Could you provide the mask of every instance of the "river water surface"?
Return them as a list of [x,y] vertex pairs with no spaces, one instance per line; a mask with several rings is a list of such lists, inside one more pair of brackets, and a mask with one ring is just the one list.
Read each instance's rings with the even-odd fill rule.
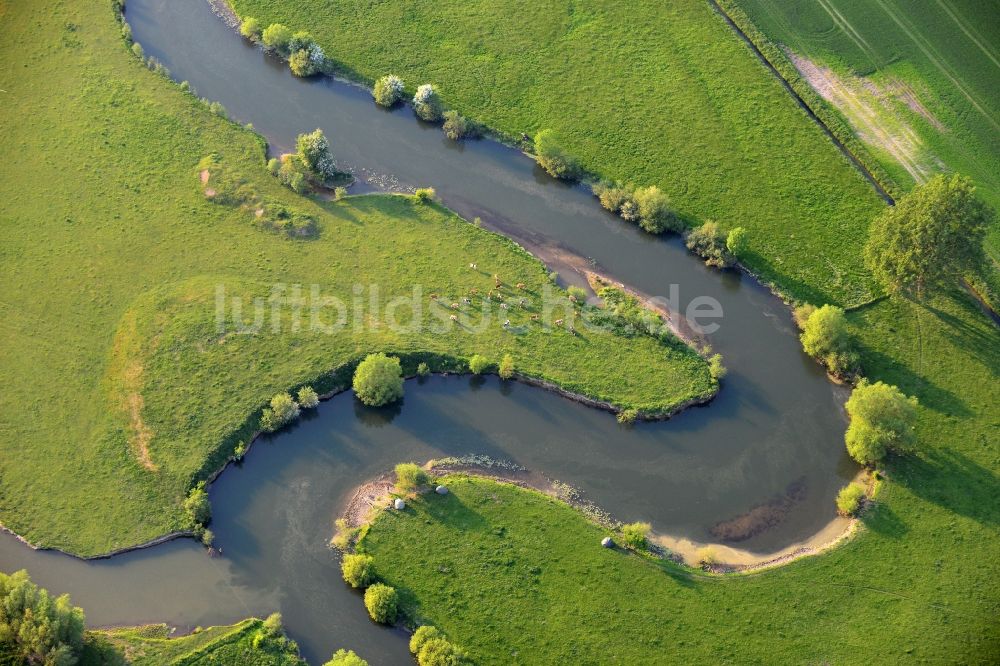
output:
[[374,105],[368,92],[336,80],[297,80],[284,64],[250,46],[213,14],[205,0],[129,0],[127,17],[137,42],[204,97],[222,102],[235,120],[251,123],[270,140],[272,153],[290,149],[297,134],[320,126],[330,138],[336,159],[374,187],[434,186],[444,203],[468,218],[476,216],[546,256],[576,255],[595,269],[651,295],[668,295],[669,284],[679,284],[681,307],[697,296],[711,296],[723,306],[721,328],[707,338],[730,370],[719,396],[706,407],[690,409],[668,421],[621,428],[612,416],[529,386],[482,379],[436,377],[408,384],[404,403],[386,410],[363,409],[349,393],[333,399],[290,430],[256,443],[244,464],[226,471],[212,487],[213,530],[223,555],[211,559],[193,542],[182,540],[100,561],[85,562],[56,553],[31,551],[7,534],[0,538],[0,570],[27,568],[36,582],[56,592],[69,592],[93,625],[163,621],[182,628],[230,622],[247,615],[280,610],[307,658],[320,664],[337,647],[350,647],[374,663],[410,663],[403,634],[371,624],[358,595],[341,583],[338,556],[327,547],[334,518],[354,486],[402,461],[475,453],[506,459],[576,486],[589,499],[623,520],[649,520],[657,531],[698,541],[717,541],[711,528],[781,497],[778,524],[734,545],[756,552],[769,552],[812,536],[834,517],[833,496],[856,470],[844,453],[843,392],[830,384],[818,366],[802,353],[787,307],[751,278],[707,269],[675,240],[653,238],[602,210],[587,191],[552,181],[524,154],[490,141],[450,143],[438,128],[419,123],[407,107],[387,112]]

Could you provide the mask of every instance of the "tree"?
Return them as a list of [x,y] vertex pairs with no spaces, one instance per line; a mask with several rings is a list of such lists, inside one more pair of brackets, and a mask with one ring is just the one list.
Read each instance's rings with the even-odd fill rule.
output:
[[423,120],[430,122],[435,122],[441,119],[442,115],[442,105],[436,90],[432,84],[422,84],[418,88],[412,101],[415,113]]
[[189,519],[191,525],[207,525],[211,520],[211,508],[208,495],[203,481],[191,489],[188,494],[183,503],[183,508]]
[[975,197],[975,189],[970,180],[957,174],[952,176],[938,175],[921,185],[877,217],[873,223],[864,253],[866,266],[893,291],[915,293],[919,298],[929,288],[941,286],[981,267],[984,259],[983,240],[993,218],[993,211]]
[[448,138],[452,140],[460,140],[466,137],[471,132],[471,128],[470,124],[465,117],[461,116],[457,111],[451,110],[444,112],[443,117],[444,118],[443,131]]
[[843,374],[852,370],[857,363],[857,354],[852,350],[853,343],[850,335],[844,310],[836,306],[827,304],[817,309],[803,312],[804,319],[803,332],[800,337],[804,351],[823,362],[833,374]]
[[469,360],[469,366],[470,370],[473,374],[480,375],[489,369],[491,363],[483,356],[475,353]]
[[304,50],[308,51],[315,43],[311,35],[306,31],[299,31],[294,33],[288,41],[287,48],[290,53],[293,53]]
[[417,367],[417,374],[422,377],[427,377],[430,373],[430,369],[429,365],[425,362],[420,362]]
[[636,550],[646,547],[647,539],[651,526],[649,523],[640,522],[622,525],[623,542],[626,547]]
[[515,370],[515,363],[512,355],[508,353],[503,356],[499,366],[499,375],[502,379],[507,380],[513,377]]
[[424,188],[417,188],[414,193],[414,197],[417,202],[425,204],[430,203],[435,200],[436,194],[435,188],[428,187]]
[[686,247],[696,254],[704,258],[706,265],[722,268],[726,268],[732,266],[735,260],[726,246],[726,237],[715,221],[707,221],[687,234],[685,241]]
[[319,72],[325,59],[325,54],[318,45],[314,44],[308,49],[300,49],[292,52],[289,58],[289,67],[293,74],[299,77],[309,77]]
[[324,183],[340,174],[331,154],[329,141],[322,130],[318,128],[314,132],[299,135],[296,142],[297,156],[308,171],[319,180]]
[[271,399],[269,407],[264,409],[262,415],[260,425],[261,429],[268,432],[273,432],[279,429],[286,424],[299,416],[300,412],[299,406],[288,393],[278,393]]
[[303,408],[307,408],[308,409],[317,407],[319,403],[319,397],[316,391],[310,386],[304,386],[299,390],[297,403]]
[[255,42],[261,40],[261,33],[262,29],[258,20],[248,16],[241,24],[240,28],[240,32],[242,36]]
[[385,107],[390,107],[396,104],[402,99],[404,90],[404,84],[401,78],[395,75],[390,74],[379,78],[375,83],[373,90],[373,96],[376,104]]
[[404,493],[416,491],[419,488],[428,484],[430,478],[426,471],[414,463],[400,463],[395,466],[396,482],[395,486],[398,492]]
[[83,611],[71,604],[69,596],[65,594],[54,598],[45,590],[32,583],[27,571],[21,570],[11,575],[0,573],[0,646],[6,654],[2,656],[12,659],[3,663],[43,664],[47,666],[70,666],[76,663],[83,647],[85,619]]
[[638,209],[640,227],[651,233],[661,233],[665,231],[680,231],[683,225],[671,209],[666,195],[656,186],[637,189],[634,194],[634,200]]
[[710,376],[717,381],[721,381],[729,373],[723,362],[723,356],[717,353],[709,357],[709,368]]
[[879,462],[889,450],[901,453],[910,450],[915,440],[916,398],[905,396],[897,387],[880,382],[872,384],[863,379],[853,391],[845,406],[850,419],[850,424],[845,435],[845,441],[849,454],[862,465],[871,466]]
[[374,567],[374,557],[362,554],[346,554],[342,561],[342,574],[345,581],[354,588],[365,588],[372,584],[376,579]]
[[462,650],[444,638],[438,637],[425,641],[416,655],[418,666],[459,666],[466,662],[466,655]]
[[836,504],[839,514],[846,516],[854,516],[860,508],[862,501],[865,496],[865,488],[860,484],[852,482],[840,490],[836,499]]
[[748,233],[744,227],[734,227],[729,233],[726,239],[726,246],[728,250],[734,257],[738,258],[746,254],[749,248],[749,240]]
[[369,406],[381,406],[401,399],[403,395],[403,380],[399,358],[387,356],[383,353],[375,353],[367,356],[359,365],[355,372],[353,380],[353,388],[360,401]]
[[610,184],[606,182],[601,182],[594,185],[592,188],[593,193],[597,196],[601,204],[605,209],[617,214],[621,213],[623,205],[630,201],[632,197],[631,189],[620,184]]
[[264,46],[283,54],[288,54],[288,47],[293,35],[292,31],[286,25],[275,23],[268,26],[262,33],[262,39]]
[[381,583],[375,583],[366,590],[364,597],[364,603],[372,619],[377,622],[389,625],[395,621],[398,611],[398,595],[395,588]]
[[534,141],[537,160],[540,166],[553,177],[565,180],[574,180],[579,177],[579,168],[576,162],[563,150],[554,134],[551,130],[543,130],[536,135]]
[[324,664],[324,666],[368,666],[368,662],[360,657],[352,650],[339,649],[332,655],[331,659]]
[[412,654],[417,655],[425,643],[432,639],[444,637],[443,633],[436,627],[432,625],[422,625],[416,629],[409,642],[409,649]]
[[263,628],[267,635],[271,637],[277,637],[283,635],[284,630],[283,625],[283,619],[280,612],[273,612],[263,621]]

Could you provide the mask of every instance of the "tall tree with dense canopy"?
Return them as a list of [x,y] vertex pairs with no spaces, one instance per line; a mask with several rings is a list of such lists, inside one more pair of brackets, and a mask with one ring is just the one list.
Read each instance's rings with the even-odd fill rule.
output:
[[82,609],[72,606],[68,595],[53,597],[45,590],[32,583],[26,571],[22,570],[10,575],[0,573],[0,655],[8,655],[26,664],[44,664],[48,666],[70,666],[77,663],[84,639],[84,615]]
[[369,406],[381,406],[403,398],[403,381],[400,362],[398,358],[388,356],[383,353],[375,353],[367,356],[359,365],[355,372],[353,382],[353,388],[358,398],[365,404]]
[[910,449],[915,439],[916,398],[905,396],[897,387],[880,382],[872,384],[863,379],[852,393],[845,406],[851,420],[845,438],[849,454],[859,463],[870,466],[879,462],[889,450],[904,452]]
[[951,176],[939,175],[917,187],[893,207],[887,209],[874,220],[865,252],[865,261],[870,270],[892,290],[923,295],[927,289],[945,284],[979,268],[984,260],[983,242],[994,212],[975,196],[975,188],[969,179],[956,174]]

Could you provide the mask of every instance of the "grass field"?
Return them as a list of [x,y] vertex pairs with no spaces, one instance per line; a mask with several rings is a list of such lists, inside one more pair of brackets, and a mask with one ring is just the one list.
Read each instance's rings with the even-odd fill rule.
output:
[[848,163],[704,0],[620,3],[609,0],[557,3],[444,0],[373,4],[351,0],[233,0],[237,13],[312,31],[329,55],[347,70],[369,81],[390,71],[402,76],[410,90],[427,81],[439,86],[447,105],[514,137],[551,127],[588,170],[613,179],[659,185],[683,213],[695,220],[710,219],[751,229],[752,270],[811,301],[857,303],[868,299],[873,285],[855,261],[869,221],[882,205],[873,190]]
[[[859,97],[845,96],[839,108],[864,132],[864,116],[874,109],[880,125],[915,146],[917,160],[934,170],[953,170],[973,177],[985,199],[1000,209],[1000,96],[995,92],[1000,85],[1000,24],[995,3],[966,0],[932,0],[916,3],[893,0],[737,0],[758,27],[774,41],[815,62],[833,69],[849,86],[852,75],[865,78],[850,86]],[[891,155],[881,152],[882,161],[900,184],[912,184],[915,180]],[[1000,231],[994,231],[988,244],[995,258],[1000,257]],[[916,135],[907,138],[906,128]],[[916,98],[924,110],[912,103]],[[873,85],[882,90],[873,94]]]
[[[145,68],[125,49],[109,3],[2,4],[0,58],[16,76],[0,75],[5,103],[0,119],[0,146],[8,156],[0,183],[2,234],[0,269],[3,392],[0,397],[0,522],[35,543],[88,556],[139,543],[183,526],[182,498],[195,480],[209,475],[255,429],[258,409],[276,392],[310,381],[327,390],[344,377],[324,374],[370,351],[427,352],[463,357],[479,352],[495,362],[508,350],[520,371],[623,406],[659,411],[715,390],[704,361],[683,345],[672,344],[587,331],[573,337],[563,327],[546,331],[519,309],[494,312],[494,326],[476,336],[457,325],[444,334],[395,332],[366,307],[365,326],[332,334],[311,331],[307,308],[301,331],[292,331],[290,308],[282,308],[284,327],[274,334],[270,319],[260,335],[221,335],[215,321],[215,286],[222,285],[230,296],[269,296],[275,283],[321,286],[323,296],[338,296],[350,305],[355,284],[380,286],[383,305],[421,285],[422,320],[431,320],[430,292],[456,302],[474,286],[487,293],[495,273],[537,305],[548,282],[543,266],[507,240],[463,222],[444,209],[395,196],[352,197],[337,203],[312,202],[283,189],[265,172],[263,144],[257,136],[210,113],[194,98]],[[318,220],[317,238],[292,240],[254,226],[248,213],[207,201],[196,165],[213,152],[231,175],[244,177],[266,199],[298,208]],[[502,330],[501,317],[509,317],[518,332]]]
[[239,664],[243,666],[304,666],[305,662],[298,657],[298,651],[294,644],[283,644],[280,638],[262,642],[255,647],[254,638],[263,631],[263,622],[258,619],[249,619],[230,626],[210,627],[196,633],[170,639],[166,625],[89,631],[80,666],[111,666],[122,663],[138,666],[197,666],[213,664]]

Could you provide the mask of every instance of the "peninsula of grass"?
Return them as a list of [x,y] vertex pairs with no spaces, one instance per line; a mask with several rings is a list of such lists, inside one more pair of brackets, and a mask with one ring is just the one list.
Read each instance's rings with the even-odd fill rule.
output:
[[705,0],[676,2],[592,0],[577,3],[499,2],[495,0],[421,0],[405,3],[371,3],[348,0],[230,0],[238,15],[309,31],[343,72],[370,83],[389,72],[403,78],[410,96],[419,84],[434,83],[446,105],[512,138],[548,128],[588,172],[612,180],[659,186],[692,225],[712,218],[726,228],[741,226],[748,230],[749,250],[742,261],[755,273],[801,299],[851,305],[871,298],[875,286],[857,262],[869,222],[883,205],[879,196]]
[[[496,365],[509,353],[519,374],[622,408],[657,414],[712,396],[717,387],[703,359],[675,339],[618,335],[572,326],[574,306],[549,280],[543,265],[509,240],[467,223],[439,205],[402,196],[361,196],[330,203],[296,196],[266,172],[264,142],[259,136],[217,116],[190,94],[143,66],[124,44],[110,3],[70,2],[52,6],[33,3],[4,6],[0,58],[17,76],[0,78],[5,97],[0,146],[9,156],[0,181],[2,324],[3,335],[0,458],[0,522],[34,544],[91,556],[131,546],[188,526],[181,504],[189,488],[218,469],[257,430],[261,409],[274,394],[309,383],[322,393],[347,386],[351,365],[372,351],[401,354],[414,372],[419,360],[438,370],[462,371],[475,353]],[[253,212],[224,203],[211,176],[221,173],[273,209],[282,206],[314,220],[313,236],[291,238],[256,223]],[[339,297],[350,309],[348,325],[331,333],[316,329],[307,303],[295,328],[295,289],[309,300],[315,284],[321,298]],[[240,334],[236,327],[254,322],[253,297],[287,299],[273,319],[269,300],[259,334]],[[492,297],[492,324],[475,333],[484,299],[495,286],[500,278],[507,311]],[[410,307],[396,308],[399,328],[389,325],[385,310],[398,296],[414,299],[418,326]],[[548,288],[557,302],[554,315],[534,321]],[[224,293],[225,323],[219,327],[215,300]],[[338,319],[335,309],[320,311],[320,327]],[[362,315],[354,316],[355,287],[361,291]],[[235,298],[243,299],[239,323],[233,318]],[[376,289],[379,311],[369,305]],[[201,170],[213,171],[203,184]]]
[[297,646],[280,634],[273,635],[261,619],[251,618],[233,625],[211,627],[183,636],[171,638],[166,624],[87,631],[84,649],[79,662],[81,666],[113,666],[117,664],[130,664],[134,666],[197,666],[223,664],[239,664],[243,666],[305,666],[306,662],[299,657]]

